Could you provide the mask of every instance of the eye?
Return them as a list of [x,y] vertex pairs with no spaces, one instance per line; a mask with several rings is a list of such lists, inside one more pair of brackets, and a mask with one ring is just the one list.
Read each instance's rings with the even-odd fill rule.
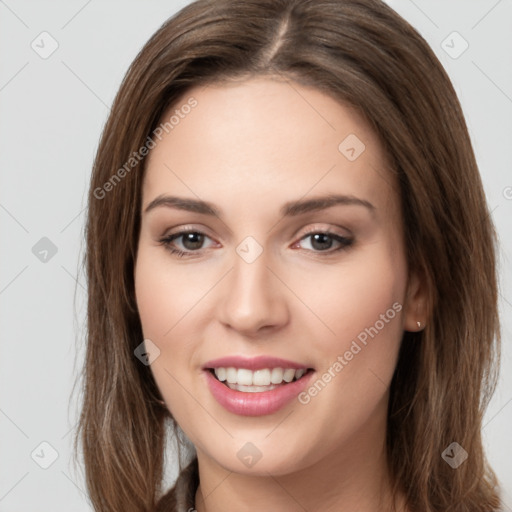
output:
[[[196,230],[184,230],[160,239],[160,243],[175,256],[188,258],[201,256],[203,245],[206,239],[211,239],[205,234]],[[353,243],[354,239],[336,234],[328,230],[311,230],[291,247],[295,248],[304,240],[310,239],[310,248],[306,248],[307,251],[315,253],[325,253],[326,256],[348,248]],[[176,247],[176,241],[181,241],[182,248]],[[337,243],[338,247],[331,249]]]
[[[301,238],[300,241],[293,245],[294,248],[304,240],[310,240],[309,245],[311,249],[305,248],[308,250],[318,253],[326,253],[331,254],[347,248],[353,243],[354,239],[336,234],[328,230],[319,230],[317,229],[308,231],[306,235]],[[331,250],[334,244],[339,244],[335,249]]]
[[[168,236],[161,239],[160,243],[173,254],[179,257],[192,257],[199,256],[199,254],[205,239],[210,237],[199,231],[193,230],[186,231],[182,231]],[[185,250],[183,250],[174,246],[175,240],[180,240]],[[197,255],[193,254],[195,252],[199,253]]]

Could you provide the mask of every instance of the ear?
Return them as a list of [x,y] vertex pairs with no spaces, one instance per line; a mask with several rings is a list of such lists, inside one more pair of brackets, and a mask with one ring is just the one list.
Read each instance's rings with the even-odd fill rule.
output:
[[427,302],[428,300],[428,291],[425,277],[423,273],[419,272],[411,272],[408,281],[405,301],[404,314],[403,318],[404,320],[403,326],[404,330],[412,332],[417,332],[424,329],[428,320]]

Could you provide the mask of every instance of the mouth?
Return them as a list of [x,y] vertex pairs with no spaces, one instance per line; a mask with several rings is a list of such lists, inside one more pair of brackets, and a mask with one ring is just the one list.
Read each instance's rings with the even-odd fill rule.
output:
[[205,368],[215,379],[230,389],[236,391],[247,393],[260,393],[273,390],[301,380],[315,370],[312,368],[284,368],[280,367],[264,368],[253,370],[245,368],[226,367]]
[[254,357],[248,357],[240,355],[231,355],[206,362],[202,368],[207,386],[213,398],[225,409],[231,413],[243,416],[263,416],[275,413],[292,404],[294,400],[309,384],[314,377],[315,370],[305,364],[268,355],[262,355]]

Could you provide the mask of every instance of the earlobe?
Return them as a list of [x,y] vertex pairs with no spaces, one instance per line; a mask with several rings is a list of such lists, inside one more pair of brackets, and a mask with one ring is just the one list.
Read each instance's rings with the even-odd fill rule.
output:
[[427,296],[428,298],[426,281],[420,273],[416,272],[411,274],[408,283],[404,311],[404,324],[403,326],[405,331],[418,332],[424,329],[427,319]]

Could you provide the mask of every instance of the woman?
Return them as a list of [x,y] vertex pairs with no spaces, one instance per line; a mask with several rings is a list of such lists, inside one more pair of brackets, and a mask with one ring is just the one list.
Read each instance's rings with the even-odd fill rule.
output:
[[[378,0],[253,0],[199,1],[187,6],[158,30],[133,62],[118,93],[100,143],[91,181],[87,226],[88,330],[84,401],[77,441],[82,442],[89,493],[97,511],[333,510],[488,511],[500,507],[496,478],[484,459],[480,421],[496,380],[499,343],[494,233],[464,117],[448,76],[423,38],[390,8]],[[182,445],[191,444],[174,488],[163,489],[164,450],[169,425]]]

